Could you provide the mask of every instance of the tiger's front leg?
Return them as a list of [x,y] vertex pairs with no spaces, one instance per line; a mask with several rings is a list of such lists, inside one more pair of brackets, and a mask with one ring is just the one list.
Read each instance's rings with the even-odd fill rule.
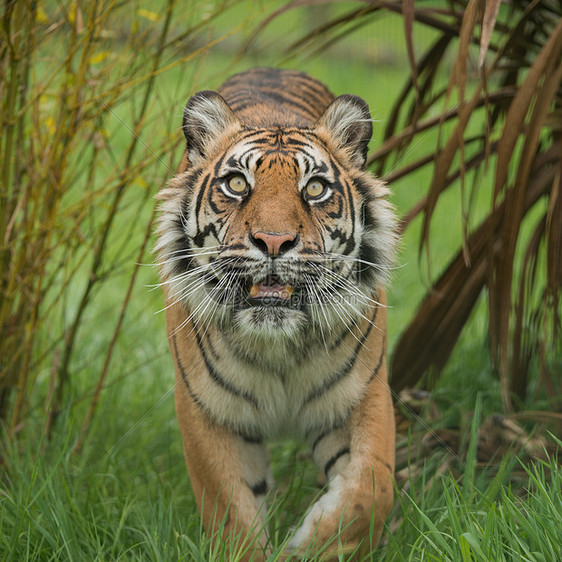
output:
[[[254,553],[253,560],[260,560],[266,552],[267,534],[264,519],[266,493],[270,486],[270,480],[267,453],[263,444],[249,442],[210,422],[183,389],[176,389],[176,409],[182,432],[185,457],[192,486],[203,521],[204,528],[214,540],[228,541],[227,548],[230,553],[246,553],[242,560]],[[221,536],[214,536],[222,525],[224,530]]]
[[268,539],[265,518],[267,492],[272,488],[272,478],[267,448],[259,439],[239,434],[214,422],[206,412],[204,401],[200,401],[189,382],[196,382],[197,377],[205,375],[200,370],[205,368],[195,351],[186,347],[192,339],[184,338],[182,343],[177,340],[182,338],[181,334],[169,336],[176,369],[175,405],[182,436],[184,453],[192,487],[205,529],[215,544],[219,541],[226,544],[226,550],[238,560],[261,560],[266,558]]
[[395,434],[392,404],[383,364],[378,374],[371,382],[360,404],[356,407],[346,428],[334,431],[330,434],[317,436],[313,445],[314,458],[329,480],[328,491],[312,505],[302,523],[289,542],[288,550],[296,554],[328,544],[328,552],[335,557],[338,552],[366,554],[377,545],[382,533],[384,522],[393,505],[393,477],[395,458]]

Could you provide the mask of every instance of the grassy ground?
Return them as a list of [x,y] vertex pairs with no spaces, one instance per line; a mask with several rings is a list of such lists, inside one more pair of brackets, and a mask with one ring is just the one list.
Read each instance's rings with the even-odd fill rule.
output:
[[[18,439],[6,445],[3,457],[6,468],[0,488],[0,559],[7,560],[223,560],[203,532],[188,481],[173,406],[173,366],[167,350],[163,314],[153,314],[162,307],[161,294],[149,288],[157,279],[153,266],[141,267],[110,369],[87,439],[79,453],[72,452],[103,363],[116,313],[121,304],[151,208],[146,202],[174,166],[172,159],[139,174],[138,186],[124,201],[119,224],[112,235],[109,251],[121,264],[88,311],[80,335],[80,349],[74,358],[72,380],[50,441],[44,439],[44,399],[49,382],[49,362],[41,364],[33,406]],[[493,469],[481,466],[476,446],[480,422],[502,407],[499,389],[482,342],[487,329],[482,314],[477,313],[433,394],[441,413],[437,422],[425,408],[400,439],[404,446],[445,427],[457,428],[455,455],[440,445],[418,453],[415,446],[396,487],[396,505],[375,558],[381,560],[561,560],[562,475],[555,457],[526,465],[513,454],[497,460]],[[287,60],[275,49],[287,29],[299,28],[292,15],[274,25],[262,48],[233,63],[229,43],[203,60],[175,67],[157,77],[154,115],[167,115],[165,120],[154,119],[150,134],[143,132],[142,141],[152,151],[159,136],[179,136],[180,111],[189,94],[199,89],[217,87],[229,73],[256,64],[282,64],[303,69],[326,82],[336,94],[351,92],[366,98],[375,118],[373,148],[381,141],[387,114],[407,72],[404,46],[390,47],[390,40],[400,46],[400,20],[385,20],[318,57]],[[274,550],[282,544],[288,530],[318,492],[316,471],[299,443],[277,443],[272,445],[278,491],[271,499],[271,533]],[[391,346],[423,294],[427,279],[418,266],[417,247],[418,221],[405,234],[399,267],[390,289],[389,338]],[[441,232],[434,232],[434,274],[444,265],[439,258],[458,242],[460,211],[452,194],[439,203]],[[106,123],[118,164],[131,133],[126,125],[138,102],[131,95]],[[429,182],[428,171],[415,182],[395,184],[393,200],[401,214],[408,210]],[[71,316],[88,271],[81,267],[69,287],[61,317]],[[214,34],[227,33],[231,22],[218,20]],[[241,6],[240,20],[248,17],[248,6]],[[106,161],[99,170],[101,176],[111,168]],[[39,337],[49,341],[48,327]],[[199,16],[192,9],[185,18]]]
[[[9,461],[0,503],[0,551],[2,560],[224,560],[220,552],[214,552],[202,529],[186,474],[169,388],[169,376],[155,372],[126,377],[120,384],[106,390],[89,440],[79,456],[71,452],[76,429],[71,412],[60,423],[60,428],[42,453],[40,444],[29,439],[8,451]],[[463,461],[453,460],[443,472],[443,461],[451,456],[439,448],[421,464],[411,463],[411,475],[396,488],[397,501],[380,548],[373,554],[377,560],[559,560],[562,553],[559,537],[562,514],[562,474],[555,458],[527,466],[512,455],[506,456],[495,469],[483,469],[478,465],[474,446]],[[273,455],[279,491],[272,499],[270,527],[274,546],[281,545],[289,526],[296,523],[306,504],[318,493],[315,470],[298,444],[274,444]],[[477,442],[477,430],[482,414],[479,401],[467,439],[469,444]]]

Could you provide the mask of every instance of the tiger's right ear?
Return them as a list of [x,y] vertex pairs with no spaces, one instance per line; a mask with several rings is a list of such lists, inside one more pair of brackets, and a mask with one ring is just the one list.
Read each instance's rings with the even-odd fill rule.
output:
[[315,126],[324,128],[335,141],[336,145],[347,151],[353,163],[363,169],[366,165],[368,144],[372,135],[372,121],[367,103],[361,98],[354,95],[345,94],[339,96],[332,101],[318,121]]
[[191,163],[206,156],[209,148],[217,137],[223,133],[232,125],[241,123],[223,97],[216,92],[207,90],[196,93],[188,100],[184,110],[182,128],[187,141],[188,159]]

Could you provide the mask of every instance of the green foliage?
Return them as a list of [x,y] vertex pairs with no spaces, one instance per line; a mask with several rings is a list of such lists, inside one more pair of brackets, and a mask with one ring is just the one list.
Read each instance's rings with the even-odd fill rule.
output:
[[559,518],[561,514],[562,504],[555,488],[562,483],[559,465],[555,459],[534,465],[530,468],[524,467],[527,477],[524,485],[527,491],[523,497],[503,484],[513,469],[514,462],[505,459],[496,475],[487,481],[481,478],[469,496],[449,474],[427,490],[422,490],[413,483],[409,493],[402,493],[401,506],[404,522],[395,532],[389,544],[383,549],[384,559],[404,556],[404,543],[408,544],[409,560],[490,560],[558,560],[562,553],[561,546],[556,538],[559,534]]
[[[387,12],[402,12],[398,4],[347,6],[331,1],[324,11],[299,2],[268,6],[235,1],[210,3],[202,11],[193,4],[179,11],[176,1],[170,0],[151,10],[126,3],[56,6],[22,2],[6,4],[3,22],[3,80],[2,191],[0,215],[0,320],[2,327],[0,374],[0,415],[13,433],[27,416],[29,392],[38,380],[47,380],[47,433],[63,406],[63,398],[84,363],[79,350],[90,334],[83,328],[101,313],[108,319],[95,363],[98,375],[82,425],[87,430],[109,373],[139,276],[149,276],[130,264],[146,262],[154,210],[151,196],[175,168],[182,139],[175,133],[182,102],[200,83],[206,57],[214,56],[216,77],[205,80],[205,86],[223,80],[220,64],[234,68],[248,66],[257,53],[269,49],[275,56],[263,55],[260,64],[285,58],[318,74],[330,72],[329,83],[345,83],[388,117],[385,134],[369,158],[378,173],[392,182],[404,214],[404,225],[419,232],[419,247],[427,249],[427,265],[440,273],[398,341],[393,355],[394,389],[413,385],[443,368],[483,292],[487,287],[491,352],[500,375],[505,409],[512,408],[514,394],[521,405],[537,371],[555,396],[560,345],[559,252],[558,143],[560,26],[556,24],[557,5],[541,4],[526,10],[517,2],[494,13],[482,12],[476,0],[467,3],[467,10],[425,4],[375,27],[378,33],[389,27],[406,35],[401,52],[409,57],[411,72],[395,102],[384,88],[364,90],[366,68],[352,64],[322,67],[321,59],[304,59],[333,45],[358,59],[361,45],[370,45],[364,32]],[[223,43],[230,49],[236,33],[248,57],[226,57],[215,49]],[[434,225],[453,223],[456,234],[444,243]],[[480,39],[480,68],[471,68],[472,38]],[[416,236],[405,230],[406,248],[414,248]],[[105,303],[108,294],[120,293],[120,302]],[[399,303],[398,318],[410,307]],[[411,292],[421,295],[419,281]],[[165,89],[157,84],[166,73]]]

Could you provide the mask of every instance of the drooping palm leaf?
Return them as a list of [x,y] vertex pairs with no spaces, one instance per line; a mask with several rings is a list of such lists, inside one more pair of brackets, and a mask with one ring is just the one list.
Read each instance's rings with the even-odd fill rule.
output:
[[[398,390],[418,383],[421,376],[430,371],[439,371],[445,364],[464,326],[486,283],[489,269],[489,240],[493,241],[492,245],[493,260],[504,251],[499,233],[511,219],[506,210],[506,203],[502,202],[470,236],[467,244],[471,261],[469,265],[466,264],[462,250],[458,253],[423,300],[415,318],[402,334],[395,348],[392,360],[393,386]],[[556,155],[552,150],[550,166],[538,165],[526,195],[525,209],[526,213],[535,205],[540,198],[548,194],[556,173]]]

